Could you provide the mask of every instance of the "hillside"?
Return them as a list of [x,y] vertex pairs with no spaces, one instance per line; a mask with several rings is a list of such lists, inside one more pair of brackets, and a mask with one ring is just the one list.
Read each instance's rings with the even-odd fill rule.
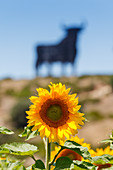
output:
[[[55,78],[48,77],[46,78],[39,78],[41,77],[31,80],[14,80],[8,79],[0,80],[0,118],[1,116],[0,122],[0,126],[5,126],[12,129],[16,128],[16,121],[14,123],[12,120],[12,115],[16,112],[14,112],[17,105],[18,105],[19,109],[18,109],[20,116],[15,120],[22,119],[20,111],[21,106],[24,107],[23,103],[26,102],[26,108],[29,104],[29,97],[32,95],[36,95],[36,88],[42,87],[48,89],[48,84],[51,82],[55,83],[57,82],[61,82],[66,84],[66,86],[71,88],[72,89],[72,93],[77,93],[79,98],[79,101],[82,106],[80,111],[85,113],[88,120],[85,124],[81,130],[79,130],[78,136],[85,139],[86,142],[91,143],[93,147],[96,147],[100,145],[99,142],[100,141],[104,139],[108,138],[109,134],[111,134],[113,127],[113,77],[111,76],[85,76],[81,77],[73,77],[65,78],[67,77]],[[23,105],[19,105],[20,103],[23,104]]]

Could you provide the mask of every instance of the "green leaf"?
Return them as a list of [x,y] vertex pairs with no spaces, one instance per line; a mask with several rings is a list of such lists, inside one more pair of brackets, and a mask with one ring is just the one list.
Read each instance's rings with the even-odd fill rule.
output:
[[0,134],[8,134],[11,135],[9,134],[14,134],[14,132],[6,128],[7,127],[0,126]]
[[41,160],[37,160],[33,166],[33,169],[37,168],[41,169],[45,169],[45,165],[44,164]]
[[104,139],[106,140],[102,140],[101,143],[109,143],[110,145],[110,149],[112,149],[113,151],[113,139]]
[[113,151],[113,142],[111,143],[110,144],[110,149],[112,149]]
[[71,165],[73,161],[69,158],[67,157],[61,157],[56,160],[55,169],[53,170],[61,170],[66,168],[70,168]]
[[74,168],[76,168],[77,170],[81,169],[80,170],[82,169],[83,170],[96,170],[98,168],[96,166],[91,163],[83,161],[74,160],[73,162],[74,164]]
[[25,167],[24,167],[22,162],[16,161],[9,158],[4,161],[0,161],[0,169],[3,170],[26,170]]
[[87,147],[84,147],[77,143],[73,141],[67,140],[64,145],[65,146],[62,146],[63,149],[67,148],[65,149],[70,149],[74,151],[80,155],[85,159],[89,159],[91,162],[92,159]]
[[32,166],[30,166],[25,169],[27,170],[31,170],[32,168]]
[[14,163],[9,163],[10,166],[6,169],[8,170],[26,170],[24,166],[23,166],[21,162],[16,162]]
[[113,164],[113,156],[111,155],[109,155],[105,154],[105,155],[93,157],[92,160],[93,163],[98,164],[103,164],[108,163]]
[[104,168],[101,170],[113,170],[113,166],[112,166],[108,168]]
[[109,143],[113,141],[110,139],[106,139],[104,140],[103,140],[99,143]]
[[0,153],[8,153],[16,155],[32,155],[39,150],[38,149],[36,146],[26,143],[21,143],[13,142],[15,143],[8,144],[4,144],[0,146]]
[[38,130],[32,131],[33,126],[29,126],[31,127],[25,127],[23,132],[20,134],[19,133],[19,137],[26,137],[26,140],[28,140],[35,137],[39,135],[39,134]]
[[110,145],[110,149],[112,149],[113,151],[113,132],[112,130],[112,135],[108,136],[110,137],[110,139],[106,139],[101,141],[101,143],[109,143]]

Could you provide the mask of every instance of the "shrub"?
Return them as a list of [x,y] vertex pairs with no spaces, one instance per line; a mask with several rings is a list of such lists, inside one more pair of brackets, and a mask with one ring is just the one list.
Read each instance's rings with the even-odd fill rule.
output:
[[86,118],[91,121],[95,121],[100,120],[104,118],[104,116],[100,114],[101,113],[95,110],[92,111],[86,114]]
[[110,84],[112,88],[112,94],[113,92],[113,76],[111,76],[110,80]]
[[6,95],[11,96],[15,96],[16,94],[14,90],[12,89],[7,89],[5,92]]
[[20,99],[18,103],[13,107],[11,114],[12,119],[14,123],[14,126],[17,128],[22,128],[27,125],[27,122],[26,115],[25,111],[29,110],[29,105],[30,103],[28,99],[24,98],[22,99]]

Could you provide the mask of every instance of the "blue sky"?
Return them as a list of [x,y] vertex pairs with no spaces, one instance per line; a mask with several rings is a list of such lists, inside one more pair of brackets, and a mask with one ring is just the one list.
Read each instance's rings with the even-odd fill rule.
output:
[[[77,75],[90,74],[113,74],[113,0],[31,0],[0,0],[0,79],[7,77],[11,77],[17,79],[26,78],[31,78],[35,77],[35,71],[34,66],[36,57],[35,50],[36,45],[41,43],[46,44],[54,44],[59,41],[64,37],[65,33],[61,26],[65,24],[66,26],[74,25],[78,25],[83,22],[87,22],[86,29],[80,34],[79,45],[78,62],[76,70]],[[54,73],[56,68],[61,66],[56,65],[53,69]],[[70,67],[67,67],[67,74],[69,73]],[[45,74],[42,69],[42,74]],[[43,69],[46,70],[46,68]]]

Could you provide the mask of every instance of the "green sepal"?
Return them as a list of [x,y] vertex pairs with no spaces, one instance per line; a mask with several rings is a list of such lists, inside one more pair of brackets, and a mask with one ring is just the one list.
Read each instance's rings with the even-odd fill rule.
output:
[[28,126],[30,127],[24,127],[24,131],[20,134],[19,133],[19,137],[26,137],[26,141],[39,135],[39,134],[38,130],[32,131],[33,126]]
[[71,166],[74,166],[74,169],[81,170],[95,170],[98,168],[96,166],[91,163],[83,161],[74,160],[73,163],[75,163]]
[[8,144],[4,144],[0,146],[0,153],[8,153],[6,154],[10,153],[8,154],[19,155],[33,155],[36,151],[37,153],[38,149],[37,146],[32,145],[27,143],[23,143],[13,142],[15,143]]
[[70,167],[73,162],[70,158],[66,157],[61,157],[56,160],[56,161],[54,170],[62,170],[60,169],[70,168]]
[[10,135],[15,133],[11,130],[10,130],[3,126],[0,126],[0,134],[7,134]]
[[32,166],[32,170],[35,170],[37,168],[43,170],[45,169],[45,167],[44,163],[40,160],[36,160],[35,164]]

